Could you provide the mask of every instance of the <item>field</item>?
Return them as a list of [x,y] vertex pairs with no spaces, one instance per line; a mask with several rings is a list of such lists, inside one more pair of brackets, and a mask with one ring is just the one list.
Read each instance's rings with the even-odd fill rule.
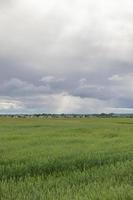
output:
[[22,119],[2,118],[1,116],[0,121],[0,200],[133,200],[133,119],[120,118],[108,119],[91,118],[89,119],[39,119],[35,118],[31,119]]

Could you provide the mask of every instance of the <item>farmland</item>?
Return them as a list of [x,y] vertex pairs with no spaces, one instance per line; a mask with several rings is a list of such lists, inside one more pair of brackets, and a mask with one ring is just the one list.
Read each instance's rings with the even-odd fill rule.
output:
[[133,119],[123,118],[100,118],[76,119],[41,119],[37,118],[27,119],[15,119],[8,117],[1,117],[0,120],[0,200],[133,200]]

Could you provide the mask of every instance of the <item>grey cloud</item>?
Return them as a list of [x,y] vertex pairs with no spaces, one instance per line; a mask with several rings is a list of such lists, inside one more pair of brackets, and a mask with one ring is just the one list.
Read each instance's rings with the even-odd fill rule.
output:
[[18,79],[14,78],[10,80],[3,83],[0,88],[0,93],[2,96],[19,97],[25,96],[42,94],[46,93],[50,93],[50,87],[48,85],[44,86],[46,85],[41,85],[37,86],[32,83],[30,83],[23,81],[22,81]]
[[[22,102],[22,107],[26,110],[40,112],[45,107],[47,112],[67,112],[67,108],[71,112],[85,112],[84,106],[92,106],[92,110],[88,108],[88,112],[101,112],[98,109],[100,103],[102,109],[106,111],[125,108],[132,108],[133,91],[132,86],[133,59],[132,55],[133,47],[132,41],[133,37],[133,31],[132,22],[133,16],[132,9],[133,3],[129,0],[117,0],[102,0],[98,1],[94,0],[79,0],[75,1],[57,0],[46,1],[38,0],[25,0],[11,1],[1,0],[0,3],[0,91],[0,100],[5,97],[5,109],[9,102],[10,111],[16,108],[11,106],[13,101],[17,101]],[[71,104],[70,109],[63,105]],[[91,104],[94,100],[94,105]]]

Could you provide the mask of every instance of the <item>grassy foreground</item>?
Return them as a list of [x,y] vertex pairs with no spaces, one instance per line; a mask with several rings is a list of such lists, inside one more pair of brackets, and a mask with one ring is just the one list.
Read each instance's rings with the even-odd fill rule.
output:
[[133,200],[133,119],[124,119],[120,118],[116,119],[95,119],[97,118],[88,119],[22,119],[0,118],[0,200]]

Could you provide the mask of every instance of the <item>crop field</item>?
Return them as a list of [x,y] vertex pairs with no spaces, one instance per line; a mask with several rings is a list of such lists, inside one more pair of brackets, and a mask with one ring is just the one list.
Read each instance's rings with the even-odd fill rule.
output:
[[123,118],[104,119],[100,118],[76,119],[40,119],[38,118],[26,119],[0,118],[0,119],[0,200],[133,200],[133,119]]

